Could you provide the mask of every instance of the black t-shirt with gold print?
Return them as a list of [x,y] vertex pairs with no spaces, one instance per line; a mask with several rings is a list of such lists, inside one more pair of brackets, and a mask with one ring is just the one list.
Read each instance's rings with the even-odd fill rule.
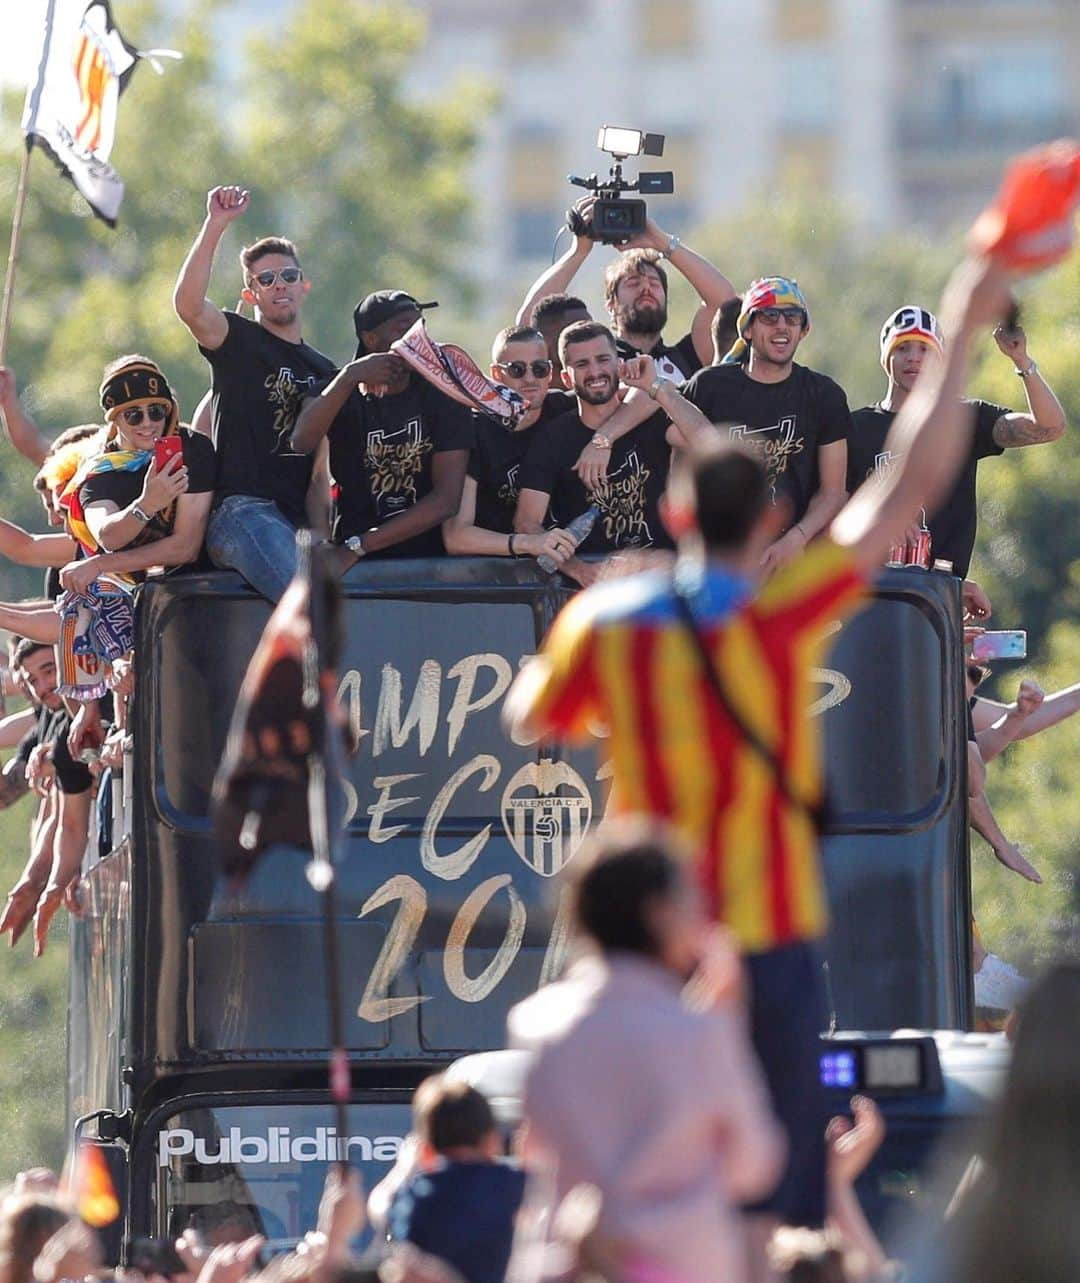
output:
[[588,555],[634,548],[671,547],[671,541],[660,519],[659,503],[667,482],[671,452],[666,440],[668,421],[660,411],[613,443],[606,476],[594,491],[586,490],[573,466],[594,434],[574,412],[550,421],[537,435],[519,472],[519,490],[532,490],[549,495],[549,518],[554,525],[564,527],[594,504],[601,510],[598,518],[579,550]]
[[785,497],[792,507],[792,523],[801,519],[819,486],[818,454],[821,446],[848,439],[852,419],[843,389],[825,374],[795,364],[787,378],[777,383],[764,383],[751,378],[740,364],[709,366],[696,373],[682,389],[682,394],[714,423],[728,426],[732,437],[759,453],[767,468],[774,499]]
[[335,373],[335,362],[303,342],[293,343],[276,336],[260,324],[231,312],[225,312],[228,330],[224,343],[214,350],[199,347],[212,369],[212,416],[213,438],[217,454],[216,503],[233,494],[271,499],[294,526],[306,525],[306,499],[314,464],[314,455],[297,453],[289,440],[303,399]]
[[[435,454],[455,450],[470,451],[475,441],[472,412],[414,374],[402,394],[380,397],[352,391],[329,429],[330,469],[337,487],[333,539],[339,543],[385,522],[412,507],[433,489],[432,461]],[[442,555],[445,551],[439,527],[377,553],[384,557],[422,557]]]

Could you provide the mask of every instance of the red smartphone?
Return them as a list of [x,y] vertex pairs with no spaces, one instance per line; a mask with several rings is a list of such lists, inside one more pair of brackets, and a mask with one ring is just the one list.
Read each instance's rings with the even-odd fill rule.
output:
[[178,436],[173,435],[159,438],[154,442],[154,448],[156,467],[156,471],[163,471],[177,455],[182,455],[182,439]]

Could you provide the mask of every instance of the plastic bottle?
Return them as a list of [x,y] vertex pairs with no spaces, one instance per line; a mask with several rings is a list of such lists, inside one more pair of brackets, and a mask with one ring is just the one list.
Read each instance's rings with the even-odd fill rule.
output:
[[[585,540],[595,524],[600,512],[599,507],[594,504],[568,524],[565,528],[566,533],[573,539],[575,549]],[[545,553],[537,558],[539,566],[548,574],[554,574],[559,568],[555,560]]]

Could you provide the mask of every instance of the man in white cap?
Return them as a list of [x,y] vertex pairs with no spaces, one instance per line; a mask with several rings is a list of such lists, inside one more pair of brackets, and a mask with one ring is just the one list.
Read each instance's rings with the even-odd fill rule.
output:
[[[1055,441],[1065,433],[1065,415],[1060,403],[1028,353],[1026,334],[1021,327],[998,326],[993,333],[1000,350],[1013,361],[1027,398],[1028,413],[1016,413],[992,402],[974,401],[976,424],[969,458],[948,495],[929,519],[932,558],[951,561],[955,575],[966,578],[976,535],[976,472],[980,459],[1002,454],[1005,449]],[[916,305],[905,305],[893,313],[883,326],[880,339],[881,363],[890,383],[882,401],[854,412],[848,444],[847,489],[852,491],[871,475],[886,476],[898,457],[883,447],[894,417],[908,397],[925,362],[941,357],[944,339],[934,314]]]

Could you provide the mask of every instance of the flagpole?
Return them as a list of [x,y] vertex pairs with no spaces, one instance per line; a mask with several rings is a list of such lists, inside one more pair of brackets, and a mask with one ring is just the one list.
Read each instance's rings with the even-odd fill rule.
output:
[[[309,758],[308,804],[312,853],[310,880],[318,889],[322,902],[324,959],[330,1050],[328,1072],[337,1136],[346,1149],[338,1151],[337,1165],[347,1168],[348,1108],[351,1096],[351,1071],[345,1046],[342,974],[337,924],[336,873],[333,858],[334,838],[330,828],[331,812],[328,795],[330,780],[327,764],[336,760],[332,744],[327,740],[316,742]],[[307,708],[321,708],[324,699],[321,684],[324,661],[323,649],[328,640],[325,592],[326,568],[315,564],[318,555],[311,530],[300,530],[297,536],[298,562],[307,572],[311,629],[309,652],[305,657],[303,702]],[[320,720],[326,737],[335,734],[337,729],[324,718]]]
[[23,217],[27,195],[32,139],[27,135],[13,212],[11,235],[2,301],[0,305],[0,366],[5,365],[8,340]]

